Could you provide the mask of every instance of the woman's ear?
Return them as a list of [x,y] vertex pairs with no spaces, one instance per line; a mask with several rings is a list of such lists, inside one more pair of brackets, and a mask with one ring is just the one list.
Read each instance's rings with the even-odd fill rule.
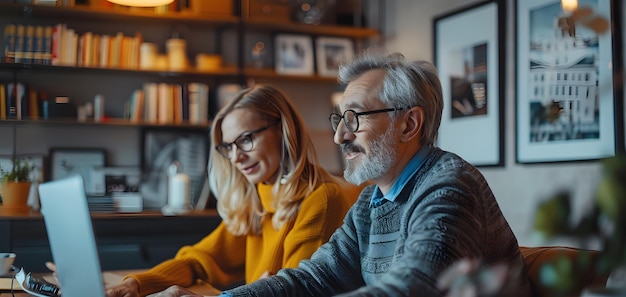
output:
[[402,137],[401,136],[402,141],[406,142],[415,141],[416,138],[420,140],[423,129],[424,119],[424,111],[422,107],[416,106],[408,110],[402,118],[403,122]]

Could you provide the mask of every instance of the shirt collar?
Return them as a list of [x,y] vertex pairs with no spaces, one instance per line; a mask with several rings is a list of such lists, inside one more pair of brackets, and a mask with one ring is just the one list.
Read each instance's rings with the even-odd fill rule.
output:
[[376,185],[370,202],[370,206],[372,206],[372,202],[377,199],[385,199],[393,202],[412,177],[419,169],[423,163],[431,148],[430,146],[423,146],[413,157],[405,167],[390,189],[387,194],[383,196],[377,184]]

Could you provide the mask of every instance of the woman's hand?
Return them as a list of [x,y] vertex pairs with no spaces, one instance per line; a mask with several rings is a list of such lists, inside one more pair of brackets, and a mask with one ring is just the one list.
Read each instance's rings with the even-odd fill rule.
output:
[[132,278],[126,278],[124,281],[117,285],[106,289],[106,297],[139,297],[139,286],[136,280]]
[[186,288],[176,285],[174,285],[169,287],[165,290],[149,296],[154,297],[203,297],[202,295],[198,295],[190,290]]

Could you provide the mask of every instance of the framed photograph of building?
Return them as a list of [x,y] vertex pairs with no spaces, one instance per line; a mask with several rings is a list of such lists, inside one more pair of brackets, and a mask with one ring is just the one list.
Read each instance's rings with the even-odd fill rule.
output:
[[441,81],[444,105],[438,140],[439,147],[456,153],[477,166],[504,166],[504,123],[503,119],[504,107],[504,51],[505,10],[503,1],[484,1],[434,18],[433,30],[434,42],[434,61],[438,69]]
[[325,77],[336,77],[338,73],[338,68],[340,63],[349,59],[354,55],[354,49],[353,42],[350,38],[328,37],[318,37],[316,40],[316,62],[318,75]]
[[[611,0],[578,0],[578,10],[569,11],[557,0],[517,1],[516,14],[517,57],[516,136],[517,143],[516,162],[521,163],[535,163],[590,160],[614,156],[616,152],[614,74],[613,33],[611,27]],[[584,8],[585,18],[572,17]]]
[[290,34],[277,34],[275,38],[274,46],[275,50],[275,70],[277,74],[300,75],[314,75],[313,52],[312,38],[310,36]]

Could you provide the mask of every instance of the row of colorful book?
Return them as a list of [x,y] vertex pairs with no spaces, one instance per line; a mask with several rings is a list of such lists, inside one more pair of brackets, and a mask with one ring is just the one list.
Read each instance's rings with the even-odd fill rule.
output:
[[[201,83],[169,84],[165,83],[145,83],[142,89],[135,90],[129,100],[127,116],[132,122],[137,123],[143,122],[161,124],[180,124],[187,123],[201,125],[207,125],[209,121],[209,88],[207,84]],[[13,119],[21,120],[22,119],[77,118],[78,102],[73,102],[66,97],[47,98],[44,94],[32,88],[28,88],[24,83],[0,83],[0,120]]]
[[138,69],[140,64],[140,48],[143,41],[142,35],[138,33],[133,36],[127,36],[120,32],[113,35],[105,34],[95,34],[91,32],[79,33],[65,24],[57,24],[53,26],[39,26],[16,24],[7,24],[4,29],[4,62],[43,64],[63,66],[93,67],[102,68],[123,68]]

